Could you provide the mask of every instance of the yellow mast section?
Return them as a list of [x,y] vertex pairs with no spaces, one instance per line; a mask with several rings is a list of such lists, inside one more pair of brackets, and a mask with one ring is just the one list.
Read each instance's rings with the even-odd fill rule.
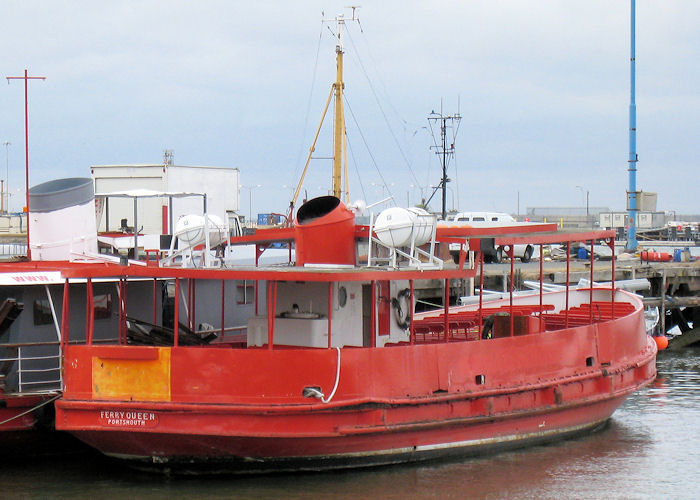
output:
[[[316,145],[330,102],[331,97],[335,98],[334,122],[332,188],[333,195],[341,199],[344,192],[346,200],[349,204],[349,183],[347,165],[347,147],[343,100],[344,83],[343,78],[343,57],[342,30],[345,25],[345,18],[341,15],[335,18],[337,25],[336,64],[337,62],[336,80],[332,85],[323,113],[298,184],[289,208],[288,220],[291,221],[294,207],[299,196],[310,161],[315,150]],[[351,21],[360,21],[355,15],[356,7],[351,7],[353,11]],[[343,187],[343,176],[344,178],[344,190]]]
[[343,92],[344,88],[343,75],[343,60],[342,29],[344,25],[344,20],[341,15],[338,19],[336,54],[337,71],[335,84],[333,84],[335,96],[334,146],[332,183],[333,191],[333,195],[342,199],[342,186],[343,156],[343,149],[345,130],[343,104]]

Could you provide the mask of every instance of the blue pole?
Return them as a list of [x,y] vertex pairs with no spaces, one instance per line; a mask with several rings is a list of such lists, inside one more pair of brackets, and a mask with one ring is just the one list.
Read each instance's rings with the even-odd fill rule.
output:
[[629,157],[628,162],[629,182],[628,195],[628,219],[627,250],[636,251],[638,244],[636,237],[637,192],[636,185],[636,177],[638,157],[636,151],[636,115],[635,90],[635,0],[631,0],[631,45],[630,68],[630,96],[629,119]]

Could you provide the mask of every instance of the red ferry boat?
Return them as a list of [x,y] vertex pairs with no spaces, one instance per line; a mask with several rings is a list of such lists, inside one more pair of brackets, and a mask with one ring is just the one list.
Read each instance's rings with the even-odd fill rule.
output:
[[[553,225],[488,228],[439,228],[409,211],[381,214],[369,227],[356,225],[354,213],[332,196],[313,199],[299,209],[295,227],[268,230],[233,239],[231,244],[254,243],[261,249],[275,241],[295,242],[296,265],[226,269],[189,269],[159,266],[78,265],[63,271],[67,286],[76,278],[87,279],[88,291],[94,279],[110,277],[120,279],[120,297],[127,297],[131,280],[148,278],[165,284],[168,294],[153,293],[153,316],[134,315],[124,299],[119,300],[119,322],[97,326],[87,292],[85,338],[72,338],[73,325],[63,321],[64,392],[56,404],[56,425],[104,453],[141,467],[180,472],[256,472],[360,467],[474,454],[562,439],[601,427],[630,394],[655,379],[656,344],[645,332],[642,299],[612,286],[514,295],[503,301],[450,307],[450,280],[482,276],[483,249],[502,245],[511,257],[514,244],[542,244],[604,241],[614,250],[614,232],[558,233]],[[413,314],[418,280],[431,280],[444,286],[444,306],[440,310]],[[461,243],[459,266],[447,268],[430,251],[437,244]],[[167,313],[157,315],[168,296],[173,300]],[[71,319],[70,304],[64,301],[62,317]]]
[[[162,261],[118,264],[77,264],[62,270],[65,291],[84,281],[85,304],[76,305],[66,292],[60,309],[63,395],[55,404],[57,429],[67,431],[107,455],[125,460],[135,466],[178,472],[257,472],[361,467],[473,454],[560,439],[600,427],[631,393],[655,379],[656,344],[645,333],[642,299],[611,286],[569,289],[563,291],[522,296],[513,294],[513,246],[543,244],[604,241],[614,250],[614,232],[557,233],[553,224],[489,228],[438,227],[434,216],[419,209],[386,209],[367,225],[355,224],[359,206],[348,207],[348,190],[343,111],[343,29],[346,19],[340,16],[336,33],[337,73],[323,115],[335,94],[333,194],[304,203],[297,211],[293,226],[259,231],[253,235],[232,238],[229,244],[255,244],[257,256],[276,242],[288,245],[289,265],[233,267],[193,242],[179,258],[172,252]],[[507,301],[450,307],[451,282],[483,276],[483,255],[504,248],[511,261],[511,293]],[[415,314],[416,290],[422,280],[444,289],[441,310]],[[97,317],[94,286],[102,279],[118,282],[109,314]],[[437,256],[436,246],[458,245],[458,265],[449,268]],[[319,128],[289,210],[290,221],[315,146]],[[201,233],[210,242],[206,213]]]

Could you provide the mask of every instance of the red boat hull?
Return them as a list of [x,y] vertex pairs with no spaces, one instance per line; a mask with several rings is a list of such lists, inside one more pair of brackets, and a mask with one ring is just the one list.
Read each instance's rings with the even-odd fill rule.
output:
[[[439,456],[466,455],[559,439],[590,430],[604,423],[629,394],[655,379],[655,342],[644,334],[642,310],[639,306],[632,314],[608,322],[542,333],[491,340],[377,348],[343,349],[337,394],[327,405],[301,395],[304,387],[317,386],[329,392],[335,381],[337,362],[335,349],[276,349],[166,348],[123,346],[69,346],[66,351],[65,397],[57,403],[57,428],[70,432],[107,455],[127,459],[139,465],[183,471],[232,472],[341,468],[423,460]],[[138,377],[148,378],[151,395],[138,391]],[[113,385],[120,377],[136,386]],[[115,362],[123,373],[114,378]]]
[[44,398],[38,395],[4,395],[0,393],[0,440],[4,433],[31,430],[35,426],[37,419],[32,409],[41,403]]
[[0,448],[3,452],[3,457],[0,461],[33,458],[44,456],[65,455],[71,453],[84,452],[88,449],[83,443],[66,433],[55,432],[53,424],[53,408],[51,403],[42,405],[47,400],[48,396],[40,395],[0,395]]
[[[550,442],[583,434],[602,426],[628,395],[624,395],[581,407],[548,413],[534,412],[528,416],[505,415],[475,418],[460,424],[445,422],[431,430],[393,431],[384,429],[368,434],[328,437],[296,437],[292,438],[223,436],[210,434],[152,433],[93,431],[72,432],[81,440],[111,456],[128,461],[136,467],[146,469],[163,469],[181,473],[255,473],[281,471],[320,470],[375,466],[459,456],[471,456]],[[223,423],[199,414],[198,419],[204,418],[210,426],[218,426]]]

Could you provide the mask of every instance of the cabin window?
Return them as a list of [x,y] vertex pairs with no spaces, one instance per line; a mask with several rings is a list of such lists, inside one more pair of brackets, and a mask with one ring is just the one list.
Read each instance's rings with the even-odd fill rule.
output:
[[498,217],[493,217],[492,216],[491,221],[498,221]]
[[[46,299],[39,299],[34,301],[33,310],[33,319],[34,325],[40,325],[53,324],[53,317],[49,301]],[[112,298],[111,294],[98,294],[94,296],[94,319],[108,319],[111,317],[112,307]]]
[[485,221],[485,217],[473,217],[473,221]]
[[94,319],[108,319],[111,317],[112,305],[112,297],[110,293],[106,294],[98,294],[94,296]]
[[237,304],[249,304],[253,303],[255,290],[254,289],[254,283],[251,281],[244,280],[237,283]]
[[34,325],[38,325],[53,324],[53,317],[52,315],[49,301],[46,299],[39,299],[34,301],[33,310],[33,319]]
[[347,290],[344,286],[340,286],[338,290],[338,304],[340,308],[344,308],[347,303]]
[[466,217],[460,217],[456,219],[459,222],[467,221],[470,219]]

